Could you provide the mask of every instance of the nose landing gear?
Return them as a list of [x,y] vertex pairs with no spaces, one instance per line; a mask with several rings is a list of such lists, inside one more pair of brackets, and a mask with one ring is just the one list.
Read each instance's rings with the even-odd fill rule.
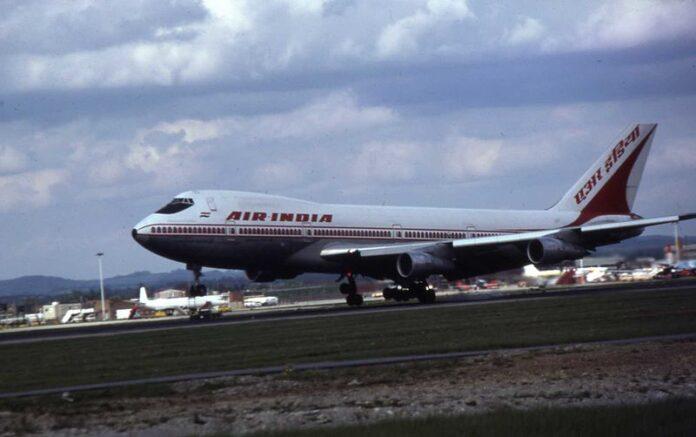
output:
[[189,297],[194,297],[205,296],[207,293],[207,289],[205,285],[200,283],[200,277],[203,276],[201,266],[195,265],[187,264],[187,269],[192,271],[194,276],[194,283],[190,286],[189,291]]

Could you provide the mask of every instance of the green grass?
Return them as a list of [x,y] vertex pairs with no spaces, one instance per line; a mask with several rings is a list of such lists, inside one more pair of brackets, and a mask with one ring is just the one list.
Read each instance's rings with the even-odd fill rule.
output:
[[525,411],[521,410],[503,409],[487,413],[444,417],[436,416],[419,419],[391,420],[368,425],[358,425],[327,428],[317,428],[309,430],[254,434],[254,437],[295,437],[316,436],[349,437],[359,436],[364,437],[398,436],[402,437],[431,435],[442,436],[562,436],[566,437],[579,436],[681,436],[696,435],[696,399],[679,399],[642,405],[558,408],[542,408]]
[[626,292],[475,305],[459,307],[435,306],[423,311],[400,311],[372,314],[355,313],[347,316],[287,321],[269,321],[240,325],[226,325],[99,337],[0,346],[0,392],[53,387],[154,376],[330,360],[483,349],[691,332],[696,332],[696,288],[662,291]]

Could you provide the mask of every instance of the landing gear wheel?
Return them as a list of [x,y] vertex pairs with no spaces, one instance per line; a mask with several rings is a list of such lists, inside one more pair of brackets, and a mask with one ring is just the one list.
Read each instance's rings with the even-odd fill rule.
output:
[[351,273],[349,273],[344,276],[348,278],[348,283],[340,283],[339,288],[340,292],[345,295],[353,295],[357,293],[357,286],[354,275]]
[[408,290],[400,290],[402,291],[396,293],[394,297],[394,300],[398,302],[405,302],[409,300],[410,298],[410,291]]
[[398,290],[394,287],[387,287],[383,289],[382,294],[384,299],[386,300],[395,299],[398,292]]
[[411,285],[410,290],[413,296],[417,298],[420,303],[426,304],[430,304],[434,303],[436,299],[435,292],[425,281],[419,281]]
[[436,297],[435,292],[431,289],[425,289],[427,290],[421,292],[417,294],[417,297],[420,303],[425,304],[430,304],[435,303],[436,299]]
[[348,282],[350,283],[341,283],[339,287],[339,289],[341,293],[346,295],[355,294],[356,292],[356,288],[357,288],[354,282],[352,283]]
[[349,306],[358,306],[362,305],[364,300],[361,294],[348,294],[346,297],[346,301]]

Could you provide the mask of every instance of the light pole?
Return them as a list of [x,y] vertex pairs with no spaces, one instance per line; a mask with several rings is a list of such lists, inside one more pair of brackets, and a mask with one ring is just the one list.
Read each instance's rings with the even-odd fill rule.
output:
[[101,298],[101,306],[102,320],[108,320],[108,316],[105,310],[105,303],[104,286],[103,277],[102,258],[104,254],[103,252],[100,252],[95,255],[98,257],[99,273],[100,282]]
[[673,264],[676,265],[680,260],[681,255],[680,250],[679,226],[678,222],[674,222],[674,230],[675,248],[673,260]]

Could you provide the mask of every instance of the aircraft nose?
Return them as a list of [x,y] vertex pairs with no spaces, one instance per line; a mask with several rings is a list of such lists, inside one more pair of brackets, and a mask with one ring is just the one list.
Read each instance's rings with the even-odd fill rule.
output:
[[134,240],[137,241],[138,241],[138,233],[137,229],[133,228],[131,233]]

